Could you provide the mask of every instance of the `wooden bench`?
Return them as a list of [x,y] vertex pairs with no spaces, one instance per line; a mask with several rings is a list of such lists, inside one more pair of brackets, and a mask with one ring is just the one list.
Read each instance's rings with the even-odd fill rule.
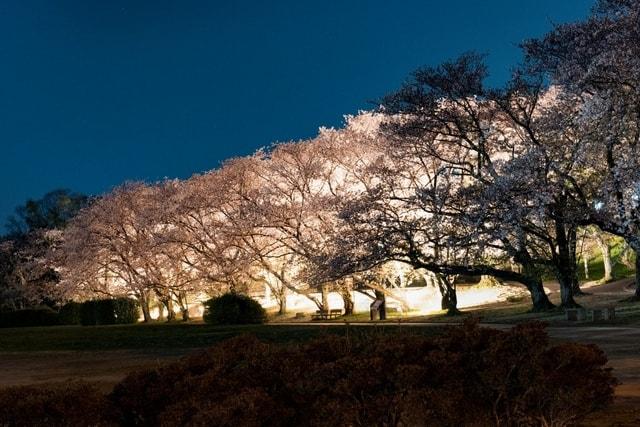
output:
[[312,316],[312,320],[328,320],[337,318],[341,316],[342,314],[342,310],[340,309],[333,309],[329,310],[317,310]]

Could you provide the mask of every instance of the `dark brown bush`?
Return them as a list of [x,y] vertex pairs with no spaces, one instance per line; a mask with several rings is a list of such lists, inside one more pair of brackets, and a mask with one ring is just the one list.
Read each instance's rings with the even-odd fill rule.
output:
[[384,426],[537,425],[564,425],[574,423],[589,413],[611,403],[615,381],[606,365],[606,357],[597,347],[577,344],[550,345],[543,325],[537,323],[518,326],[507,332],[481,328],[472,322],[434,338],[411,334],[371,334],[367,336],[346,338],[330,335],[303,344],[271,345],[249,336],[238,337],[164,367],[132,373],[115,387],[107,401],[91,392],[78,399],[78,389],[69,389],[70,396],[66,404],[64,394],[40,394],[38,398],[23,402],[16,389],[0,398],[4,406],[19,402],[11,411],[0,412],[0,425],[34,425],[54,407],[57,421],[68,415],[71,424],[82,425],[116,419],[119,425],[164,426],[195,425],[232,426]]
[[409,334],[390,334],[348,339],[330,335],[304,344],[270,345],[248,336],[236,338],[163,368],[132,374],[116,387],[111,397],[121,412],[124,423],[135,425],[260,425],[273,426],[296,425],[322,426],[333,425],[437,425],[448,426],[471,425],[538,425],[543,422],[560,425],[571,423],[611,402],[615,381],[606,367],[606,356],[596,347],[576,344],[550,345],[543,325],[537,323],[518,326],[507,332],[481,328],[471,323],[433,339]]
[[62,386],[47,385],[37,386],[25,386],[11,387],[0,390],[0,426],[29,426],[106,426],[117,425],[117,418],[113,416],[112,409],[106,397],[91,385],[80,383],[74,383]]

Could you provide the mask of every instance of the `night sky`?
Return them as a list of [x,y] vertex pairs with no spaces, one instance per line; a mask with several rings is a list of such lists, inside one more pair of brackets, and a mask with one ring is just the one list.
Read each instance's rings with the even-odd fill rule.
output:
[[472,49],[488,54],[492,84],[503,82],[519,59],[518,41],[542,34],[556,24],[580,19],[588,13],[592,0],[570,0],[326,1],[283,1],[105,0],[0,0],[0,226],[16,205],[59,187],[90,194],[99,194],[126,180],[156,180],[165,177],[185,177],[216,167],[225,158],[247,154],[272,142],[313,137],[319,126],[340,126],[343,115],[372,107],[371,101],[398,87],[411,71],[421,65],[433,65]]

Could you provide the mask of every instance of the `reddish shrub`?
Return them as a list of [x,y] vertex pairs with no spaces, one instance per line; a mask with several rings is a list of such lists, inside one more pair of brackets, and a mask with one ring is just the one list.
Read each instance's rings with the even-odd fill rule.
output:
[[0,390],[0,426],[11,426],[102,426],[117,425],[116,418],[110,420],[112,413],[109,403],[105,396],[92,386],[81,383],[75,383],[64,386],[28,386],[12,387]]
[[563,424],[572,422],[611,402],[615,383],[602,352],[597,347],[575,344],[550,346],[543,325],[538,323],[518,326],[507,332],[481,328],[470,322],[435,339],[414,335],[381,335],[348,339],[330,335],[305,344],[269,345],[251,337],[239,337],[160,369],[132,374],[116,387],[111,397],[122,414],[124,423],[142,425],[286,425],[488,425]]
[[[550,345],[542,324],[535,323],[516,327],[507,332],[481,328],[472,322],[434,338],[405,334],[383,334],[345,338],[329,335],[304,344],[273,345],[248,336],[235,338],[166,366],[131,374],[115,387],[109,398],[109,406],[91,390],[80,397],[78,389],[68,389],[68,395],[42,393],[31,402],[23,402],[16,389],[0,398],[1,407],[14,406],[9,412],[0,410],[0,425],[55,424],[66,417],[76,425],[106,423],[106,411],[112,410],[120,425],[153,426],[157,425],[272,426],[324,426],[427,425],[448,426],[471,425],[563,425],[574,422],[611,402],[615,383],[602,352],[597,347],[577,344]],[[51,419],[50,407],[56,415]]]

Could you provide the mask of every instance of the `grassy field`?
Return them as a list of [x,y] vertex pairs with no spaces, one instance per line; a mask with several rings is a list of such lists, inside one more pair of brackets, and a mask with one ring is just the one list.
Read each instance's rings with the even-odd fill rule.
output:
[[[293,325],[277,325],[214,326],[196,322],[187,323],[164,323],[83,327],[79,326],[65,326],[0,329],[0,352],[72,351],[130,350],[181,349],[203,348],[225,339],[242,334],[252,334],[263,340],[271,342],[301,342],[328,333],[341,335],[350,334],[385,333],[385,327],[343,326],[332,327]],[[421,328],[419,332],[425,334],[434,333],[433,328]]]

